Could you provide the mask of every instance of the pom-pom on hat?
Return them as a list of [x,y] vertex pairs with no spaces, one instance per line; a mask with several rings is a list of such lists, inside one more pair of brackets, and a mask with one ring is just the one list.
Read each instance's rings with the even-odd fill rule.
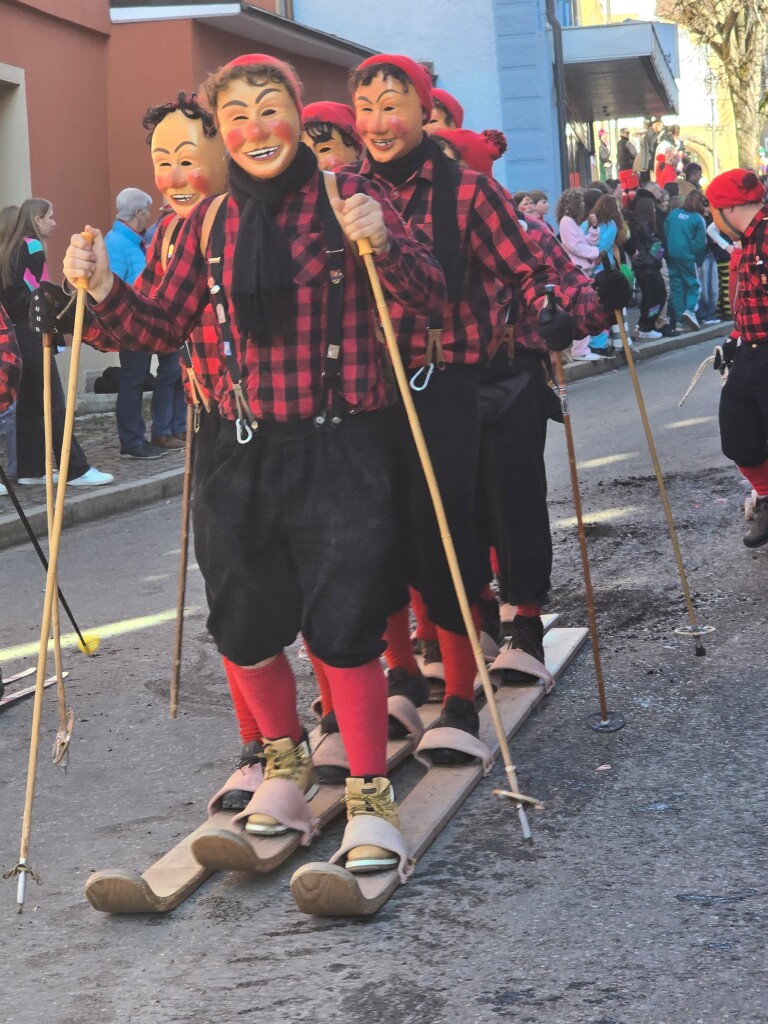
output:
[[717,175],[711,182],[706,190],[706,196],[711,206],[717,209],[742,205],[762,203],[765,197],[765,189],[758,179],[754,172],[741,169],[733,169]]
[[392,65],[402,71],[413,84],[420,102],[421,107],[427,118],[431,115],[433,105],[432,98],[433,92],[432,83],[428,73],[424,68],[412,59],[402,55],[379,54],[366,59],[360,64],[357,70],[368,68],[372,69],[380,65]]
[[492,163],[502,155],[507,149],[507,143],[503,134],[495,130],[487,130],[482,133],[478,133],[465,129],[439,129],[432,134],[441,137],[453,147],[462,161],[472,170],[480,172],[488,177],[492,177]]
[[456,129],[461,129],[463,125],[464,113],[464,109],[457,99],[447,91],[440,88],[432,88],[432,94],[433,102],[439,102],[448,112],[455,125]]
[[273,67],[278,70],[284,77],[289,90],[300,114],[303,108],[301,85],[292,67],[284,61],[266,54],[246,54],[234,59],[224,66],[223,70],[241,66],[258,65]]
[[321,101],[308,104],[302,110],[302,126],[310,122],[327,122],[357,138],[355,114],[351,106],[333,101]]

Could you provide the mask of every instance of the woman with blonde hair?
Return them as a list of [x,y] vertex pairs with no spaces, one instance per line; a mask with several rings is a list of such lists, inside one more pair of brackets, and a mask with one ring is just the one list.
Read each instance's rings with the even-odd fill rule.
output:
[[[30,198],[22,203],[14,224],[0,250],[0,304],[4,306],[13,325],[22,359],[22,376],[16,404],[16,443],[18,482],[23,485],[45,484],[45,444],[43,410],[43,350],[40,337],[29,327],[29,313],[31,294],[43,282],[50,281],[46,261],[46,242],[56,227],[52,204],[46,199]],[[81,448],[73,436],[68,479],[69,484],[81,486],[111,483],[114,477],[90,467]],[[54,454],[58,463],[61,454],[65,409],[64,395],[56,363],[52,360],[51,375],[51,400]]]

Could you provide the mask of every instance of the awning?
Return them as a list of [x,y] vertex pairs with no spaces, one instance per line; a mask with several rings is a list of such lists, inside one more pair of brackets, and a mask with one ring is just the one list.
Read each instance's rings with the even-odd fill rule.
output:
[[660,116],[678,112],[678,91],[673,72],[677,62],[676,26],[646,22],[624,23],[562,29],[565,81],[568,105],[580,121],[587,122],[651,115]]
[[111,7],[111,20],[116,23],[165,19],[189,18],[200,24],[258,43],[264,48],[273,47],[288,53],[313,58],[319,61],[345,68],[353,67],[376,52],[368,48],[324,32],[313,29],[287,18],[265,11],[246,2],[213,2],[203,3],[197,0],[187,3],[135,7],[127,6]]

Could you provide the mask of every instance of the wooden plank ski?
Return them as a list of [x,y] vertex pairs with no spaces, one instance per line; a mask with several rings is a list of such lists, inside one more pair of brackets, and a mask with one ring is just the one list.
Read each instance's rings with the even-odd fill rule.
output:
[[[96,911],[114,914],[147,914],[166,913],[176,908],[218,870],[235,870],[261,874],[274,870],[299,847],[299,838],[297,832],[270,838],[253,836],[231,825],[232,811],[221,811],[209,818],[142,873],[134,870],[118,869],[99,870],[89,877],[85,886],[85,895]],[[321,828],[340,813],[343,807],[344,786],[322,786],[309,805]],[[410,739],[388,742],[388,768],[393,768],[412,752],[414,744]]]
[[35,666],[31,666],[23,670],[3,679],[3,684],[6,685],[16,682],[35,673]]
[[[341,866],[322,862],[307,864],[297,870],[291,880],[291,891],[300,911],[317,916],[369,916],[377,912],[401,884],[397,871],[380,872],[372,875],[354,875]],[[415,860],[421,857],[483,777],[481,766],[470,765],[452,767],[440,766],[430,769],[400,804],[401,832]],[[502,687],[496,695],[506,735],[513,736],[544,697],[543,686],[526,687]],[[553,629],[545,637],[545,662],[555,679],[563,673],[587,638],[587,629]],[[481,712],[481,737],[496,756],[499,747],[487,708]]]
[[[5,694],[0,700],[0,711],[5,710],[15,705],[24,699],[33,695],[35,691],[35,685],[23,689],[9,694]],[[45,679],[43,685],[45,689],[56,683],[56,676],[54,675]],[[5,680],[6,683],[12,681],[13,678],[23,678],[36,671],[33,667],[29,672],[26,671],[9,680]],[[67,670],[62,674],[64,679],[70,674]]]

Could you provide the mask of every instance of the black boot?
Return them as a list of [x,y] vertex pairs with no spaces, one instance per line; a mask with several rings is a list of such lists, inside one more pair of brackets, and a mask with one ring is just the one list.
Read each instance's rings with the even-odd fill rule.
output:
[[[420,674],[415,676],[408,673],[402,668],[390,669],[388,676],[388,696],[403,696],[410,700],[417,708],[422,706],[429,697],[430,689],[428,680]],[[401,722],[390,716],[388,720],[388,738],[393,739],[404,739],[408,734],[408,730]]]
[[[473,701],[469,701],[455,696],[449,696],[446,700],[440,716],[430,728],[449,727],[461,730],[477,738],[479,737],[479,716]],[[435,765],[457,765],[470,763],[476,759],[472,755],[448,748],[429,750],[430,758]]]
[[[543,664],[545,656],[543,643],[544,631],[540,616],[529,616],[515,615],[509,635],[508,648],[520,650],[533,657]],[[517,670],[505,669],[502,674],[502,682],[506,685],[535,685],[538,681],[537,677]]]
[[500,618],[500,604],[496,598],[487,597],[489,598],[480,598],[475,602],[478,608],[482,619],[481,626],[482,630],[490,636],[497,644],[500,643],[502,635],[502,628]]
[[749,548],[756,548],[768,543],[768,497],[758,497],[755,501],[753,514],[748,532],[744,535],[743,540],[744,545]]
[[[231,790],[222,797],[220,809],[237,813],[245,809],[253,796],[252,792],[241,790]],[[259,763],[263,758],[263,749],[260,741],[252,741],[242,746],[240,761],[236,767],[240,768]]]

